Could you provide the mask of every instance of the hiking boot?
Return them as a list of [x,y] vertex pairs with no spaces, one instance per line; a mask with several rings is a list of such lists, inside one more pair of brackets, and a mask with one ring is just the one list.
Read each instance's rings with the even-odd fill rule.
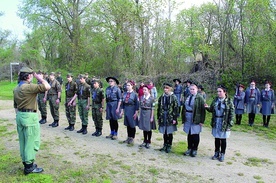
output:
[[170,153],[171,151],[171,146],[172,145],[168,144],[166,149],[166,153]]
[[50,124],[48,125],[51,126],[52,126],[55,122],[55,121]]
[[223,162],[224,160],[224,155],[226,154],[222,153],[221,152],[219,159],[220,162]]
[[182,154],[185,156],[190,156],[192,151],[193,150],[189,149]]
[[164,152],[167,150],[167,144],[164,144],[162,148],[160,149],[159,150],[159,151]]
[[196,157],[197,153],[197,150],[192,150],[190,157],[191,156],[192,157]]
[[138,148],[142,148],[146,146],[146,143],[144,142],[138,146],[140,147]]
[[212,160],[217,160],[219,157],[219,152],[214,152],[216,153],[212,156]]
[[57,121],[55,121],[52,125],[53,128],[59,126],[59,122]]
[[130,137],[126,137],[128,138],[122,142],[124,143],[129,143],[130,139]]
[[130,137],[128,142],[126,143],[130,144],[134,144],[134,138]]
[[27,175],[31,173],[39,173],[43,172],[43,168],[38,168],[36,164],[32,164],[30,165],[25,165],[24,172],[25,175]]
[[83,124],[81,129],[76,132],[78,133],[82,133],[84,130],[84,126]]
[[69,131],[74,131],[74,124],[70,124],[70,128]]
[[146,143],[145,148],[149,149],[150,147],[150,143]]
[[95,136],[98,137],[102,135],[102,132],[100,131],[99,130]]
[[108,138],[112,139],[113,135],[111,134],[110,134],[107,136],[105,137]]
[[69,130],[71,127],[70,123],[69,126],[64,129],[65,130]]
[[114,135],[110,138],[113,140],[117,140],[118,139],[117,135]]
[[82,133],[83,135],[87,134],[87,125],[83,125],[83,129]]
[[45,118],[43,118],[38,122],[41,124],[45,124],[47,122]]
[[92,132],[92,136],[96,136],[97,132],[96,130],[93,134]]

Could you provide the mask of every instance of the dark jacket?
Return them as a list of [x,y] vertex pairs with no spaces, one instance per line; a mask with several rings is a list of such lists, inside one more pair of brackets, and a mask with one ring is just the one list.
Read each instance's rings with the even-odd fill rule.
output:
[[[232,127],[234,122],[233,123],[234,117],[234,105],[232,99],[226,97],[224,101],[223,101],[225,105],[225,109],[224,111],[223,118],[222,131],[226,131]],[[215,104],[218,99],[218,98],[219,97],[215,98],[210,106],[211,107],[209,107],[205,109],[209,112],[212,112],[212,116],[211,125],[213,129],[216,125],[215,117],[216,115],[215,108]]]
[[[194,124],[198,124],[202,123],[203,124],[205,120],[206,113],[204,103],[205,105],[205,101],[202,96],[198,93],[197,95],[196,93],[193,109],[193,122]],[[185,106],[183,106],[182,113],[182,123],[185,123],[186,121],[186,110]]]

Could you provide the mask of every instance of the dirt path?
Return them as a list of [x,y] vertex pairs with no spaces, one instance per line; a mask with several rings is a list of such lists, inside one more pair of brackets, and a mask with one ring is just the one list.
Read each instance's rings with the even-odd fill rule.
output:
[[[94,131],[90,112],[89,124],[88,128],[89,134],[85,135],[76,134],[76,131],[70,132],[63,130],[67,125],[63,107],[61,110],[61,122],[59,127],[53,128],[48,126],[49,122],[52,122],[50,114],[48,114],[48,123],[41,126],[41,133],[42,145],[50,146],[47,151],[42,149],[37,156],[44,158],[53,154],[57,155],[63,161],[68,161],[78,165],[89,167],[102,162],[95,162],[94,160],[106,162],[108,166],[115,166],[114,163],[121,163],[131,168],[125,168],[127,172],[121,173],[111,174],[110,177],[114,182],[132,182],[128,180],[135,182],[217,182],[276,182],[276,177],[275,173],[276,165],[276,149],[275,142],[251,134],[239,132],[233,132],[227,142],[226,159],[224,163],[209,159],[213,155],[214,145],[214,140],[210,132],[210,129],[205,127],[201,135],[201,141],[199,147],[198,156],[195,158],[181,156],[174,153],[168,154],[159,152],[157,149],[162,146],[162,135],[155,132],[153,134],[153,143],[151,149],[139,149],[138,146],[142,141],[142,131],[137,130],[135,146],[129,147],[119,142],[125,139],[126,129],[123,125],[121,119],[119,130],[119,141],[113,141],[105,138],[109,131],[108,121],[104,123],[104,136],[96,138],[90,135]],[[15,115],[12,105],[12,101],[0,101],[0,118],[7,119],[10,124],[10,128],[16,128],[14,123]],[[186,136],[180,127],[174,137],[174,143],[182,141],[186,141]],[[145,175],[143,168],[152,171],[161,170],[161,173]],[[13,141],[9,148],[18,149],[17,141]],[[77,120],[76,129],[80,127],[79,117]],[[123,177],[127,175],[138,178],[131,179]],[[140,176],[148,181],[142,181],[139,177]],[[186,150],[184,146],[183,152]]]

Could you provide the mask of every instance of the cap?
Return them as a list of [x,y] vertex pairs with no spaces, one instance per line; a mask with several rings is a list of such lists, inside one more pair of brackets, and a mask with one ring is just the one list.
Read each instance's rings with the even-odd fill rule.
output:
[[164,83],[163,84],[164,88],[166,86],[172,87],[172,85],[170,83],[166,82]]
[[198,85],[198,87],[199,89],[204,90],[204,87],[202,85]]
[[85,73],[85,75],[88,75],[88,73]]
[[61,74],[61,72],[57,72],[57,74]]
[[110,78],[111,79],[115,81],[118,86],[119,82],[117,78],[115,77],[107,77],[106,80],[108,83]]
[[135,86],[135,82],[132,80],[128,80],[127,82],[131,84],[133,86]]
[[85,75],[81,74],[79,75],[79,79],[85,78]]
[[67,76],[67,78],[72,77],[73,77],[72,73],[68,73]]
[[184,81],[184,83],[188,83],[192,84],[192,82],[189,78],[188,80]]
[[150,85],[143,85],[143,87],[145,87],[149,89],[150,91],[152,88],[152,86]]
[[48,75],[55,75],[55,72],[52,72]]
[[26,66],[25,66],[21,68],[20,71],[22,73],[31,73],[34,71],[32,69]]
[[272,83],[270,81],[266,80],[265,83],[266,84],[272,85]]
[[173,82],[179,81],[177,82],[181,83],[181,80],[177,78],[172,80],[174,81]]

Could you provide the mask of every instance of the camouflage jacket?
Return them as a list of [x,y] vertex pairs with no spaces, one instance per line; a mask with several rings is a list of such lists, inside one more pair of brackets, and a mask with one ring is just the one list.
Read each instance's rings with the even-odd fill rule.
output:
[[[223,114],[223,118],[222,131],[226,131],[232,127],[233,126],[234,114],[234,105],[232,99],[227,97],[224,101],[223,101],[225,105],[225,109]],[[211,107],[209,107],[205,109],[209,112],[212,112],[212,116],[211,123],[212,128],[216,126],[216,119],[215,121],[216,115],[216,110],[215,112],[216,107],[216,103],[218,99],[219,98],[215,98],[210,106]]]
[[[160,126],[168,126],[173,125],[173,120],[177,121],[178,110],[178,106],[177,97],[172,93],[167,97],[164,93],[163,95],[159,97],[158,101],[157,112],[157,116],[158,122]],[[167,111],[168,111],[167,119],[168,120],[164,121],[164,112]],[[166,98],[168,99],[167,101]]]

